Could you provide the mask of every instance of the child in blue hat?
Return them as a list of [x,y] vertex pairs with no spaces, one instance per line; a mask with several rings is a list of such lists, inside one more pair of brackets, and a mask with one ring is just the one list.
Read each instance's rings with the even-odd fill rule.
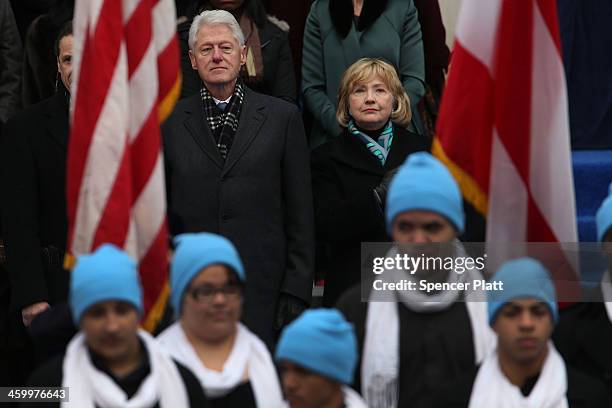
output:
[[348,323],[338,310],[332,309],[315,309],[306,311],[285,328],[279,340],[276,351],[276,361],[281,364],[283,389],[290,407],[321,406],[333,408],[365,408],[366,404],[356,392],[348,387],[352,383],[357,360],[357,343],[352,323]]
[[[477,295],[464,288],[427,293],[419,288],[421,280],[448,285],[485,279],[476,267],[462,272],[441,268],[435,269],[417,268],[409,273],[401,270],[396,270],[402,279],[411,280],[416,289],[388,292],[389,296],[382,302],[372,286],[366,288],[370,302],[362,303],[362,286],[353,287],[341,297],[336,305],[363,336],[363,340],[360,344],[361,361],[359,388],[368,405],[373,408],[385,408],[389,406],[427,406],[435,385],[450,381],[475,367],[494,346],[494,336],[487,322],[486,302],[481,293]],[[465,217],[460,189],[452,175],[442,162],[425,151],[409,155],[391,182],[386,203],[386,229],[396,245],[385,255],[387,259],[405,255],[419,247],[439,255],[441,250],[449,252],[449,256],[467,256],[458,238],[465,228]],[[386,271],[380,277],[385,280]],[[416,377],[409,373],[420,373]],[[435,359],[426,357],[436,355]]]
[[215,406],[236,407],[273,407],[282,405],[282,392],[271,356],[264,342],[240,322],[242,312],[244,285],[246,274],[240,257],[232,242],[220,235],[204,232],[178,235],[175,239],[176,247],[171,264],[170,281],[171,291],[170,300],[178,320],[159,335],[158,340],[171,356],[194,372],[205,392]]
[[136,262],[127,254],[112,244],[103,244],[93,253],[79,256],[71,274],[69,302],[73,318],[80,330],[70,342],[62,359],[53,359],[38,369],[29,381],[30,386],[69,387],[62,406],[111,408],[123,406],[196,407],[207,407],[208,402],[194,375],[187,369],[172,360],[149,334],[139,328],[143,311],[142,294]]
[[434,406],[498,407],[601,407],[610,405],[610,394],[604,384],[569,367],[550,340],[554,328],[559,318],[555,288],[549,272],[540,262],[532,258],[522,258],[505,262],[491,279],[502,283],[496,290],[488,290],[488,320],[497,337],[497,349],[488,355],[477,370],[467,373],[463,378],[445,386],[437,392],[437,400]]

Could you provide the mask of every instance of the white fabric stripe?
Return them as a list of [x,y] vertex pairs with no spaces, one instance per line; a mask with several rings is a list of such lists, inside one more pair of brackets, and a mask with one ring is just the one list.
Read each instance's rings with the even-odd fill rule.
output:
[[477,59],[488,68],[489,72],[493,77],[493,63],[495,41],[494,40],[497,36],[498,27],[502,4],[502,0],[464,0],[461,9],[457,24],[456,33],[456,40]]
[[90,21],[90,30],[88,35],[93,36],[100,16],[101,10],[104,4],[108,0],[85,0],[82,2],[87,4],[87,21]]
[[132,215],[130,214],[128,229],[126,236],[125,242],[123,248],[134,260],[140,261],[137,257],[138,251],[138,238],[136,235],[136,228],[135,221]]
[[72,65],[73,67],[72,74],[70,106],[70,122],[73,122],[72,114],[74,111],[74,106],[76,98],[78,94],[78,82],[80,74],[80,67],[84,44],[84,34],[88,22],[85,17],[86,9],[90,2],[80,0],[76,0],[75,3],[73,25],[73,50]]
[[[157,235],[165,217],[165,198],[163,169],[161,153],[159,153],[155,166],[143,190],[132,207],[131,217],[125,249],[136,259],[141,260],[149,249]],[[133,108],[130,119],[130,143],[133,143],[144,123],[152,111],[157,109],[157,99],[159,86],[157,72],[157,51],[152,37],[148,43],[148,48],[130,80],[130,104]],[[152,20],[152,35],[155,36],[157,28]],[[174,29],[174,20],[169,28]],[[156,13],[152,13],[153,18]]]
[[131,223],[128,238],[138,244],[133,245],[136,249],[134,253],[135,259],[141,260],[149,249],[156,237],[165,219],[166,209],[164,179],[163,158],[160,152],[153,171],[145,187],[132,208],[132,220],[136,223]]
[[532,195],[537,206],[554,233],[559,242],[577,242],[577,235],[575,217],[575,200],[571,156],[568,105],[563,65],[556,48],[555,44],[538,7],[534,7],[534,32],[531,107],[531,126],[530,183]]
[[124,25],[128,22],[136,8],[142,0],[122,0],[123,16],[123,21]]
[[[74,105],[78,92],[78,83],[80,67],[85,40],[85,34],[91,37],[94,35],[102,7],[107,0],[75,0],[75,5],[73,21],[73,33],[74,37],[73,50],[73,67],[71,89],[71,116],[74,109]],[[86,27],[90,28],[86,34]],[[85,88],[90,84],[84,84]]]
[[111,84],[94,131],[86,162],[78,200],[72,248],[72,253],[76,256],[84,252],[90,252],[94,236],[114,183],[125,147],[127,129],[129,113],[127,77],[127,65],[125,44],[121,43],[118,60]]
[[[504,242],[524,242],[527,234],[528,194],[526,187],[500,139],[497,131],[494,127],[491,154],[491,170],[489,192],[489,203],[487,221],[486,241],[493,243],[495,250],[502,247],[496,244]],[[487,260],[488,265],[496,265],[501,261],[490,254]],[[497,270],[496,266],[489,270]],[[504,260],[504,254],[499,254]]]
[[129,82],[130,92],[130,104],[131,110],[130,115],[129,132],[130,136],[129,140],[131,144],[138,134],[147,118],[153,110],[157,110],[157,99],[159,87],[157,73],[157,55],[152,42],[149,42],[149,45],[139,65],[134,72]]
[[[89,35],[89,33],[93,32],[98,20],[102,6],[105,0],[76,0],[75,4],[73,24],[73,59],[72,61],[73,67],[71,87],[71,107],[70,111],[72,115],[74,105],[78,91],[77,87],[78,83],[80,67],[85,40],[85,35]],[[89,26],[91,28],[87,34],[85,29]],[[90,84],[84,84],[85,88]]]
[[171,0],[160,0],[153,9],[153,24],[154,40],[157,51],[161,52],[176,35],[176,12],[174,2]]

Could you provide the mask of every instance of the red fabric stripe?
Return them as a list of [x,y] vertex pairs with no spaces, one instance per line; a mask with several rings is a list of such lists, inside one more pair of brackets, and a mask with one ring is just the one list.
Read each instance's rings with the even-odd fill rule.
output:
[[541,13],[555,44],[558,54],[561,59],[562,51],[560,39],[560,32],[558,19],[557,6],[556,0],[536,0],[539,9]]
[[174,84],[179,73],[179,63],[180,59],[178,43],[175,35],[165,48],[160,52],[157,58],[159,81],[159,94],[158,101],[161,101],[168,93]]
[[165,219],[155,239],[146,253],[140,262],[140,273],[144,296],[144,303],[145,311],[149,311],[156,301],[163,287],[168,274],[167,266],[168,267],[167,227]]
[[153,40],[152,29],[152,4],[151,0],[141,0],[125,26],[125,35],[126,47],[128,58],[128,78],[131,78],[134,72],[139,65],[145,53]]
[[497,49],[494,69],[495,73],[495,124],[500,138],[525,185],[529,185],[530,131],[531,109],[532,49],[533,39],[533,2],[517,2],[513,0],[505,0],[502,6],[502,11],[499,23]]
[[441,104],[437,128],[437,135],[444,150],[450,159],[472,176],[483,192],[488,195],[489,185],[493,117],[494,113],[492,104],[494,85],[488,69],[456,40],[451,63],[451,67],[447,83]]
[[558,241],[555,236],[543,215],[538,208],[530,191],[529,190],[528,207],[528,214],[526,222],[527,224],[527,236],[525,240],[527,242],[554,242]]
[[[560,246],[554,247],[550,245],[540,246],[536,244],[529,247],[527,255],[535,258],[541,261],[549,271],[554,282],[557,293],[557,298],[560,303],[575,302],[580,300],[580,295],[581,291],[579,278],[577,272],[567,258],[566,252]],[[541,212],[537,207],[530,193],[528,204],[527,235],[525,242],[558,242],[557,238]]]
[[142,192],[148,181],[152,173],[158,157],[161,143],[159,125],[157,121],[157,109],[154,107],[145,121],[141,130],[133,142],[130,147],[130,151],[132,170],[132,182],[133,202],[130,204],[133,205]]
[[131,170],[129,150],[126,142],[124,153],[121,159],[120,165],[114,181],[113,186],[95,233],[92,245],[92,250],[95,250],[101,243],[112,243],[120,247],[124,246],[129,226],[132,200],[131,183]]
[[77,97],[75,101],[67,161],[67,182],[66,189],[69,226],[68,244],[70,248],[74,231],[79,192],[83,181],[83,174],[94,130],[96,125],[109,88],[118,58],[123,29],[122,24],[122,10],[120,0],[106,0],[101,9],[97,25],[94,32],[93,38],[89,36],[89,25],[86,30],[80,67]]

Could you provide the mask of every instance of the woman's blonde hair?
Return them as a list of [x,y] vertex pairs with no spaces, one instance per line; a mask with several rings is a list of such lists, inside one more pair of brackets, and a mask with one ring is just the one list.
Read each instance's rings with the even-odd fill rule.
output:
[[345,72],[341,80],[338,95],[338,105],[336,115],[337,120],[341,127],[346,128],[350,119],[349,110],[349,97],[354,88],[359,84],[363,84],[378,76],[389,90],[393,96],[394,100],[394,105],[390,117],[393,122],[401,126],[406,126],[410,123],[411,117],[411,111],[410,102],[401,82],[394,67],[383,60],[375,58],[362,58],[350,66]]

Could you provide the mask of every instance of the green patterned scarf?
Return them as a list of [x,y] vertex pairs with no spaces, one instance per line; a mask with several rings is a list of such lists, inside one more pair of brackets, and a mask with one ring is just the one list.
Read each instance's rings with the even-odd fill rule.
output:
[[368,135],[360,131],[356,126],[352,118],[348,124],[348,129],[350,133],[356,136],[366,144],[366,146],[371,153],[380,160],[382,167],[385,163],[390,150],[393,139],[393,126],[391,121],[388,122],[376,140],[375,140]]

